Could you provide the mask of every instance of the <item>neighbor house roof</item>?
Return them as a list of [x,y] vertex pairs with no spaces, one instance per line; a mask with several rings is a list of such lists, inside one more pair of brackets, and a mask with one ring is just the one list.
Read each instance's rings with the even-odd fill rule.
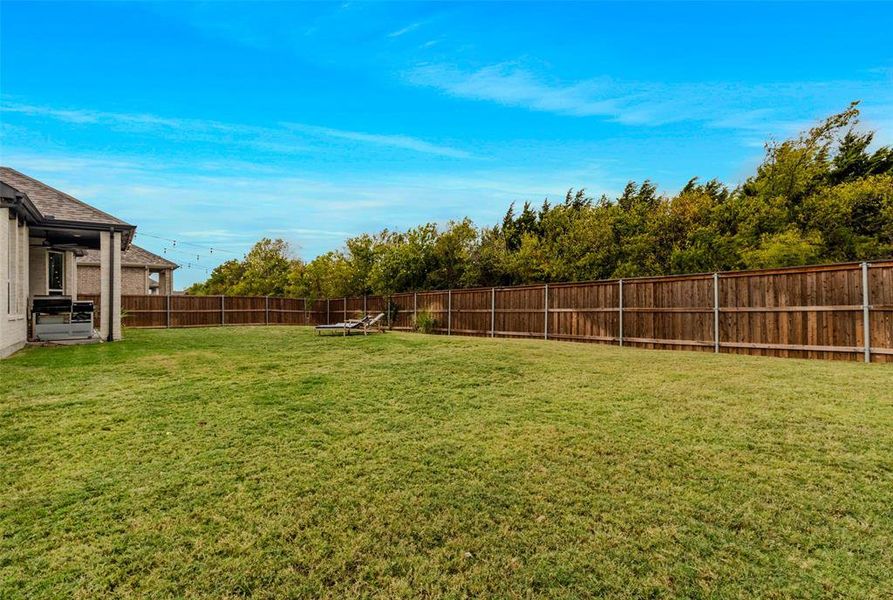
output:
[[31,202],[38,210],[45,221],[66,221],[82,223],[131,227],[133,226],[48,185],[8,167],[0,167],[0,181],[25,194]]
[[[176,269],[179,265],[160,256],[133,244],[121,254],[121,266],[131,266],[146,267],[158,269]],[[78,265],[100,265],[100,252],[97,250],[86,250],[84,256],[78,257],[77,262]]]

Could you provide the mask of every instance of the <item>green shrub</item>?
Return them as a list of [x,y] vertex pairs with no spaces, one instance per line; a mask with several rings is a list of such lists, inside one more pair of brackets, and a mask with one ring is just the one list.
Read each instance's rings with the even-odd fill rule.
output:
[[432,333],[437,325],[436,319],[431,314],[426,311],[421,311],[416,314],[414,328],[417,331],[423,333]]

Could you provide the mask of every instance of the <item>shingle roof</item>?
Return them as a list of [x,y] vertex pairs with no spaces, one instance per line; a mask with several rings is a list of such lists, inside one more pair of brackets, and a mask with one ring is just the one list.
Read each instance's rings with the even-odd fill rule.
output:
[[31,201],[44,218],[52,217],[57,220],[108,225],[121,225],[131,227],[131,225],[83,202],[69,195],[8,167],[0,167],[0,181],[27,195]]
[[[135,245],[131,243],[131,246],[121,254],[121,266],[135,266],[161,268],[169,268],[176,269],[179,265],[149,251]],[[76,263],[88,265],[100,265],[100,254],[98,250],[87,250],[84,256],[78,258]]]

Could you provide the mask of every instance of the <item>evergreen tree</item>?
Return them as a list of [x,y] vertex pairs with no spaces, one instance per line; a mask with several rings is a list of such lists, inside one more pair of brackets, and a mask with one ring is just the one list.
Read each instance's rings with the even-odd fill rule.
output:
[[650,180],[628,183],[618,198],[601,197],[597,202],[581,189],[568,189],[563,202],[553,205],[546,198],[538,210],[526,201],[518,214],[512,202],[499,225],[477,228],[468,218],[441,226],[431,223],[400,232],[386,231],[349,238],[343,249],[318,256],[307,264],[292,256],[286,241],[261,239],[241,261],[228,261],[215,269],[207,281],[190,287],[190,294],[292,295],[306,297],[336,297],[430,289],[521,284],[768,267],[883,258],[893,256],[893,149],[885,146],[873,148],[874,134],[858,130],[858,102],[793,139],[767,143],[764,160],[745,183],[732,191],[715,179],[704,183],[693,177],[675,196],[662,195]]

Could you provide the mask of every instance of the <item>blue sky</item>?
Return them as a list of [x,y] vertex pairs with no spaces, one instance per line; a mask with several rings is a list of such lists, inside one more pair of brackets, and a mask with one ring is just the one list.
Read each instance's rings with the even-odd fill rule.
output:
[[[585,187],[591,194],[616,194],[628,180],[652,179],[670,193],[694,176],[737,184],[758,164],[767,137],[784,138],[857,99],[863,100],[863,124],[877,130],[879,142],[893,143],[893,3],[768,3],[454,4],[56,3],[0,3],[0,160],[138,225],[138,244],[194,267],[177,271],[178,288],[206,277],[205,269],[243,253],[261,236],[286,238],[304,259],[341,246],[347,235],[471,216],[479,224],[495,223],[511,201],[559,199],[569,187]],[[148,234],[179,240],[178,247]]]

